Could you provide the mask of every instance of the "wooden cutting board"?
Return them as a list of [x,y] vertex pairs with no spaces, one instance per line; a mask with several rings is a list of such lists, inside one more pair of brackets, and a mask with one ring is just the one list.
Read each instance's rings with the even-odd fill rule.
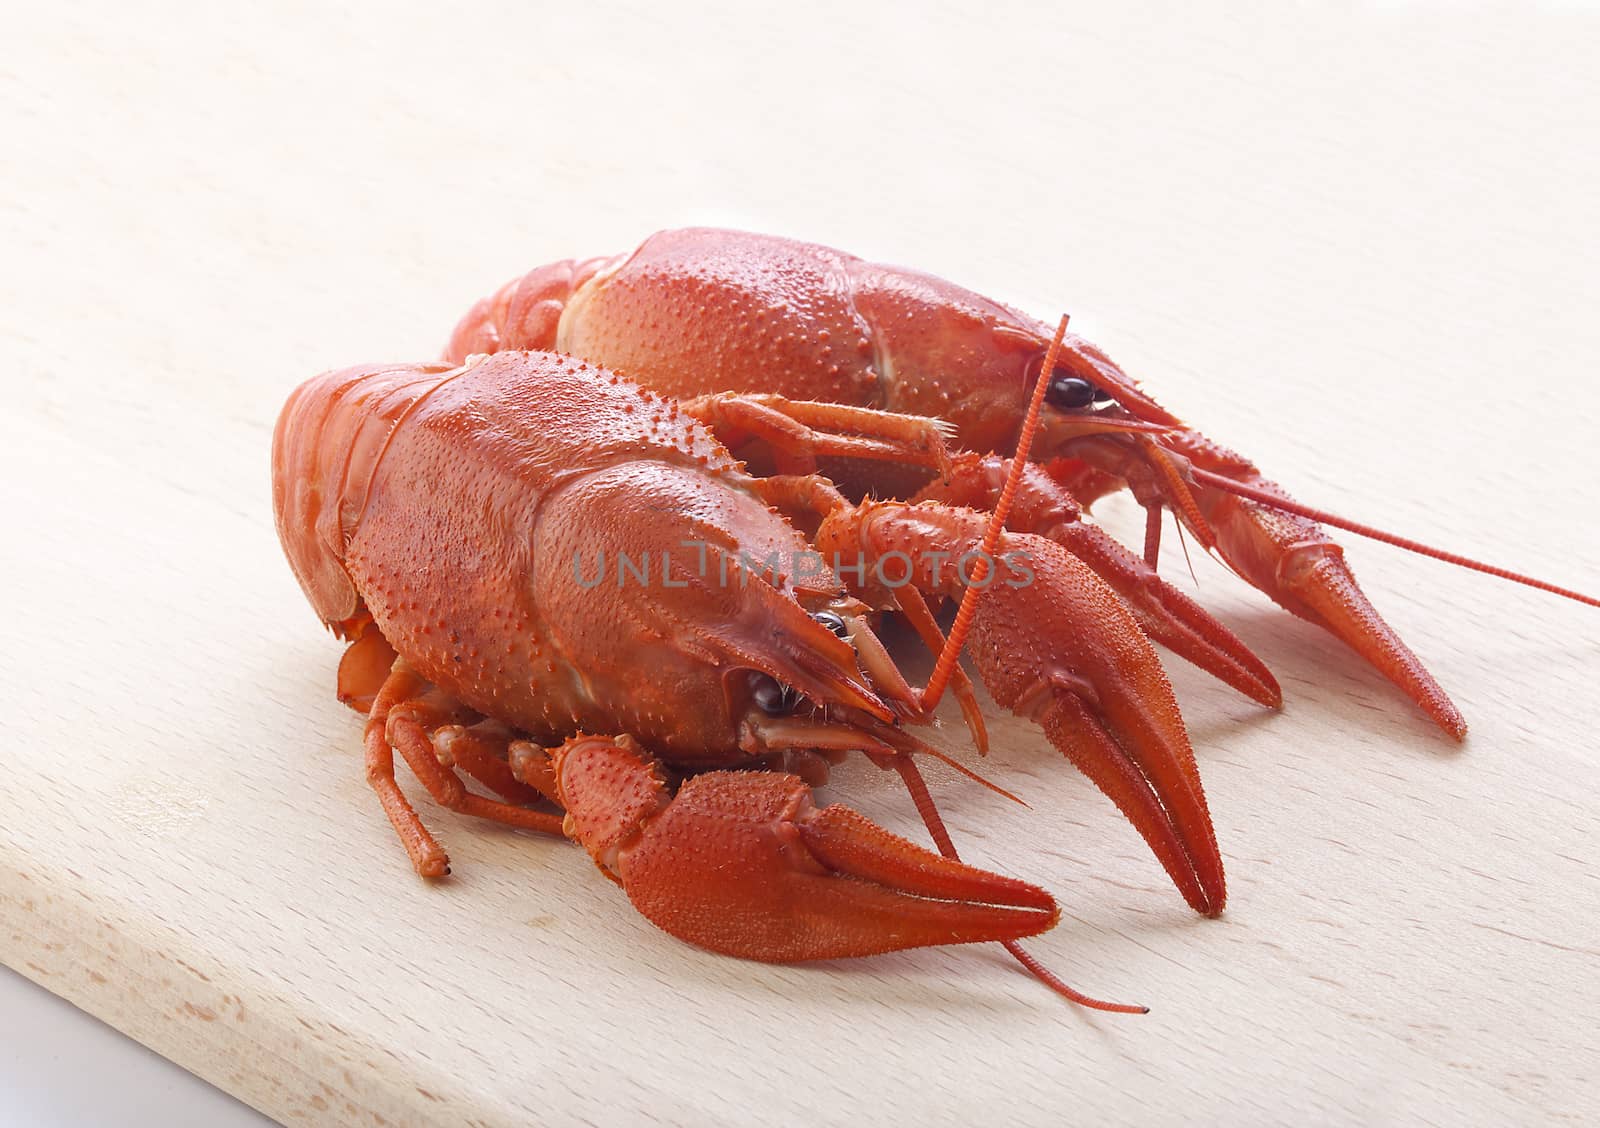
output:
[[[1191,916],[1128,825],[1028,727],[997,716],[990,772],[1032,804],[1022,810],[936,770],[938,798],[970,858],[1051,887],[1067,914],[1033,949],[1084,990],[1152,1005],[1142,1020],[1091,1015],[1062,1005],[989,946],[782,969],[704,955],[650,928],[574,847],[449,817],[410,788],[457,862],[450,881],[417,881],[362,779],[358,721],[331,696],[338,647],[320,631],[279,554],[267,502],[269,427],[290,387],[325,366],[429,356],[471,299],[538,261],[621,250],[655,227],[709,219],[802,235],[935,270],[1052,316],[1062,308],[1163,399],[1317,504],[1580,587],[1600,588],[1600,534],[1593,519],[1600,354],[1593,16],[1262,12],[1246,20],[1067,4],[1048,23],[964,7],[822,12],[792,25],[642,4],[506,10],[469,21],[424,8],[291,17],[120,9],[30,14],[4,71],[6,150],[18,157],[0,189],[0,331],[7,408],[0,416],[8,782],[0,790],[0,960],[271,1115],[290,1123],[967,1122],[1595,1121],[1600,1006],[1600,756],[1595,735],[1600,613],[1362,542],[1349,553],[1370,594],[1454,694],[1474,728],[1456,748],[1349,654],[1196,557],[1197,594],[1279,672],[1288,705],[1269,715],[1173,662],[1230,871],[1231,904],[1222,921]],[[828,792],[911,835],[916,819],[890,777],[851,764]],[[1138,515],[1119,501],[1100,515],[1119,536],[1138,537]]]

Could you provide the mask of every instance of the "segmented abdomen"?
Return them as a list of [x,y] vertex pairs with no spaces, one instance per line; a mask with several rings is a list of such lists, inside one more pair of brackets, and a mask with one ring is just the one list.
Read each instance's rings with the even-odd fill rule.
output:
[[344,566],[345,549],[359,516],[375,469],[394,426],[418,399],[437,384],[451,366],[438,364],[348,368],[325,373],[304,383],[291,394],[278,419],[273,438],[273,504],[278,533],[290,565],[317,614],[342,637],[347,625],[361,617],[361,599]]

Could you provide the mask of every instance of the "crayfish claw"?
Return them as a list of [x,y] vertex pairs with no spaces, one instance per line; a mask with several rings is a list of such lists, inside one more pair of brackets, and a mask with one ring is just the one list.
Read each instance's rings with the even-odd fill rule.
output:
[[1210,917],[1221,914],[1227,897],[1224,870],[1199,772],[1173,692],[1155,652],[1130,612],[1091,568],[1053,542],[1020,534],[1008,543],[1027,551],[1037,578],[1032,585],[1010,589],[996,584],[978,605],[972,648],[985,684],[997,702],[1039,722],[1054,745],[1095,783],[1135,826],[1192,909]]
[[1337,543],[1307,545],[1304,557],[1285,569],[1287,592],[1273,597],[1297,615],[1321,626],[1342,640],[1418,705],[1438,727],[1459,741],[1466,737],[1467,725],[1463,715],[1421,661],[1376,610],[1360,588]]
[[1098,527],[1081,523],[1061,527],[1054,538],[1094,569],[1122,597],[1145,633],[1152,639],[1262,705],[1274,709],[1282,706],[1282,690],[1270,669],[1233,632],[1184,593],[1166,582],[1151,568]]
[[[1459,741],[1468,729],[1464,717],[1412,650],[1385,621],[1361,589],[1344,558],[1344,550],[1312,520],[1209,487],[1200,494],[1218,534],[1218,548],[1225,561],[1246,580],[1291,613],[1325,629],[1345,643],[1416,703],[1439,727]],[[1274,491],[1278,488],[1256,478],[1255,485]]]
[[[973,606],[969,651],[994,702],[1043,725],[1052,742],[1110,797],[1139,831],[1192,907],[1210,917],[1221,913],[1226,897],[1222,862],[1194,755],[1171,687],[1152,644],[1124,602],[1089,565],[1050,538],[1028,533],[1007,533],[996,543],[996,579],[987,582]],[[909,557],[916,550],[915,586],[966,603],[957,568],[936,573],[931,560],[938,554],[960,562],[976,552],[991,515],[968,509],[886,502],[830,517],[818,531],[818,546],[833,553],[863,544],[875,561],[891,550]]]
[[[1164,581],[1154,569],[1101,529],[1084,521],[1079,503],[1069,490],[1040,466],[1027,465],[1019,477],[1006,527],[1009,531],[1034,533],[1056,542],[1087,564],[1120,595],[1150,638],[1259,703],[1274,709],[1281,705],[1282,693],[1271,671],[1232,631],[1183,593]],[[916,498],[991,510],[999,500],[1005,478],[1014,469],[1010,459],[966,453],[957,458],[952,479],[926,487]],[[912,620],[927,638],[926,627]]]
[[1038,887],[942,857],[891,833],[848,807],[813,805],[810,787],[795,775],[720,771],[694,776],[672,794],[642,752],[612,741],[582,737],[557,752],[555,761],[568,814],[568,833],[588,848],[598,864],[618,879],[636,908],[657,926],[688,943],[726,954],[774,963],[861,956],[914,947],[1015,939],[1043,932],[1056,924],[1060,912],[1050,894]]
[[1115,738],[1106,724],[1073,689],[1056,685],[1038,710],[1040,722],[1051,742],[1114,802],[1144,838],[1190,907],[1205,916],[1220,916],[1226,901],[1225,877],[1203,793],[1199,790],[1197,773],[1191,781],[1188,771],[1162,780],[1159,790],[1154,781],[1161,773],[1150,771]]

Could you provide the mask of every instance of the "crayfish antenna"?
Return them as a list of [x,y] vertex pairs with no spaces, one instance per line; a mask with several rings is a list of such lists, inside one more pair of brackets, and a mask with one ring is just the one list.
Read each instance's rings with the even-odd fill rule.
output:
[[1019,941],[1003,941],[1003,946],[1020,964],[1046,986],[1071,1002],[1088,1008],[1112,1013],[1135,1014],[1148,1014],[1150,1008],[1144,1005],[1111,1003],[1088,996],[1072,988],[1047,968],[1035,957],[1023,949]]
[[938,760],[973,782],[998,795],[1025,808],[1031,809],[1031,805],[1014,793],[1004,788],[952,757],[901,729],[883,729],[872,733],[893,751],[888,753],[866,749],[867,754],[881,767],[889,766],[892,757],[913,754],[926,755]]
[[[901,752],[891,759],[891,763],[903,780],[917,810],[941,855],[953,861],[959,861],[959,855],[925,782],[911,755]],[[1001,941],[1004,948],[1040,982],[1071,1002],[1088,1008],[1112,1013],[1147,1014],[1150,1008],[1142,1005],[1113,1003],[1094,998],[1072,988],[1013,940]]]
[[974,619],[978,599],[982,593],[992,557],[1002,533],[1038,427],[1048,383],[1060,353],[1070,316],[1063,314],[1040,369],[1005,483],[990,520],[975,563],[973,579],[967,586],[945,644],[921,697],[922,708],[929,712],[937,704],[951,678]]
[[1277,492],[1256,487],[1199,467],[1191,467],[1192,476],[1200,483],[1269,507],[1401,548],[1414,553],[1513,582],[1591,606],[1600,607],[1600,599],[1529,576],[1444,550],[1295,501]]

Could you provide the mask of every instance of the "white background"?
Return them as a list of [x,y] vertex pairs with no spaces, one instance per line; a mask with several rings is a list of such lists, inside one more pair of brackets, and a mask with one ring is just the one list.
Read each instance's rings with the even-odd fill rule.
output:
[[[435,6],[38,6],[13,16],[0,60],[0,338],[7,632],[0,682],[16,711],[0,804],[0,933],[5,961],[282,1117],[322,1119],[296,1061],[363,1106],[403,1117],[843,1122],[867,1107],[912,1117],[1094,1122],[1595,1120],[1597,985],[1596,613],[1362,544],[1351,555],[1370,593],[1453,692],[1475,733],[1457,753],[1361,665],[1198,560],[1201,595],[1279,671],[1290,707],[1268,718],[1184,670],[1174,670],[1218,820],[1234,898],[1222,923],[1193,922],[1110,807],[1020,727],[1003,729],[997,770],[1035,805],[1020,815],[941,778],[955,829],[983,860],[1049,885],[1070,908],[1042,951],[1082,988],[1152,1003],[1150,1019],[1117,1022],[1069,1012],[986,952],[925,953],[801,971],[739,964],[691,952],[643,926],[579,855],[426,813],[460,860],[450,891],[420,891],[361,784],[356,724],[330,700],[334,656],[276,554],[266,502],[267,429],[287,389],[323,367],[431,355],[469,301],[536,262],[620,251],[659,227],[714,221],[805,237],[939,272],[1050,318],[1063,309],[1164,401],[1263,464],[1306,500],[1591,589],[1600,570],[1593,432],[1600,419],[1600,161],[1600,16],[1573,5],[808,5],[780,16],[750,5],[514,4],[471,12]],[[0,981],[0,1121],[222,1123],[251,1116],[9,975]],[[185,1018],[166,958],[178,951],[241,1001],[238,1021]],[[892,789],[865,771],[843,774],[836,794],[911,832]],[[395,1051],[347,1084],[327,1064],[330,1045]],[[345,1041],[291,1043],[295,1015],[336,1023]],[[23,874],[56,873],[59,902],[33,903]],[[447,1095],[449,1114],[414,1095],[422,1077]],[[1137,537],[1137,517],[1112,504],[1105,521]],[[66,924],[88,904],[109,933]]]

